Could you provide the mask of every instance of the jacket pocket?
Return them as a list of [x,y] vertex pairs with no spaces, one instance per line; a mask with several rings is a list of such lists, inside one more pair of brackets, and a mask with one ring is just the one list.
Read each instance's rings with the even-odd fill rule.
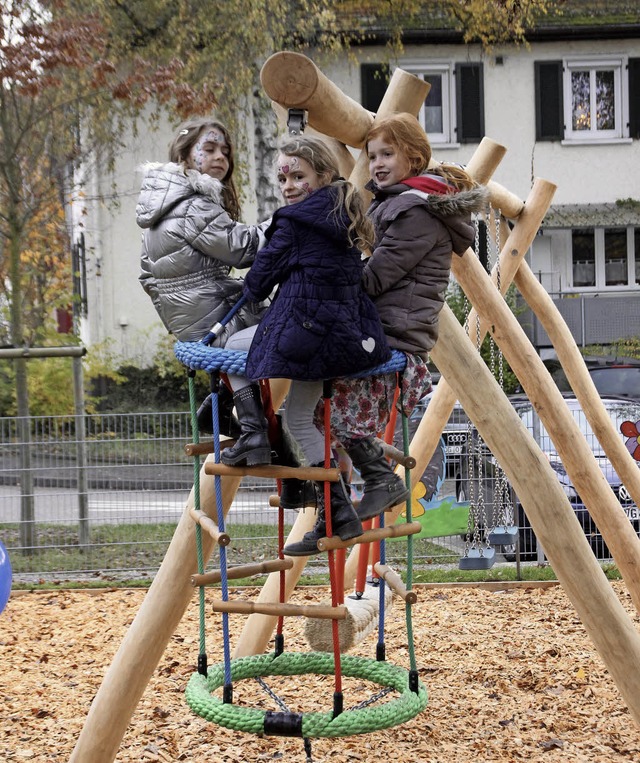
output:
[[287,359],[295,362],[306,363],[320,352],[327,333],[327,328],[321,323],[303,307],[293,305],[291,315],[291,321],[283,330],[280,336],[278,351]]

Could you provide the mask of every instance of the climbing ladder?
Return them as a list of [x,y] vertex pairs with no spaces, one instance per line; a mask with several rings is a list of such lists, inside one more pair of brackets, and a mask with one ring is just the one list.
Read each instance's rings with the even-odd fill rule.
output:
[[[246,353],[224,351],[203,343],[176,343],[175,354],[188,369],[193,440],[185,449],[194,459],[194,505],[191,514],[196,524],[196,544],[198,551],[198,573],[190,581],[199,588],[200,610],[200,647],[197,672],[191,677],[186,692],[187,702],[197,714],[224,727],[252,733],[302,737],[310,760],[310,739],[366,733],[404,723],[426,707],[428,693],[417,677],[410,611],[417,598],[411,587],[412,535],[420,531],[420,523],[412,521],[409,504],[406,524],[384,526],[384,514],[379,518],[379,526],[368,529],[360,536],[344,542],[331,534],[330,483],[341,479],[339,468],[330,468],[330,385],[325,385],[325,467],[228,466],[220,462],[221,445],[218,417],[218,392],[221,372],[243,375]],[[331,603],[296,605],[285,601],[285,575],[294,563],[283,555],[284,535],[284,510],[278,506],[279,558],[255,564],[229,566],[227,556],[230,537],[225,526],[221,484],[222,477],[266,477],[280,480],[292,477],[324,482],[327,536],[318,541],[318,550],[327,552],[331,587]],[[380,545],[379,560],[372,565],[378,579],[379,603],[377,609],[379,633],[375,659],[350,656],[342,653],[353,644],[353,636],[340,631],[362,599],[362,590],[345,603],[344,593],[344,565],[346,548],[359,544],[364,550],[365,570],[369,544]],[[252,677],[264,685],[265,676],[304,674],[334,675],[333,708],[327,712],[298,713],[290,711],[274,693],[266,689],[281,709],[269,712],[233,704],[233,682]],[[274,652],[231,659],[228,616],[235,613],[277,616],[278,622]],[[385,661],[384,616],[392,592],[404,599],[410,647],[410,670],[389,664]],[[284,651],[284,617],[301,616],[312,622],[330,623],[332,651],[290,652]],[[231,600],[228,582],[251,575],[275,572],[280,576],[279,602]],[[212,603],[212,610],[222,614],[223,662],[208,667],[204,631],[204,586],[219,583],[222,597]],[[211,376],[213,435],[211,443],[200,443],[195,408],[194,376],[197,370],[205,370]],[[384,687],[374,697],[345,710],[341,677],[345,676],[367,679]],[[384,539],[391,537],[407,537],[410,561],[406,582],[386,564]],[[201,510],[199,496],[200,455],[213,453],[204,466],[204,474],[214,476],[217,521]],[[202,552],[202,531],[209,533],[218,545],[219,568],[205,573]],[[405,453],[386,445],[386,452],[397,456],[406,467],[416,463],[408,455],[408,430],[405,418],[403,422]],[[396,352],[390,362],[372,373],[386,373],[403,369],[404,355]],[[377,701],[392,690],[400,696],[381,704]],[[267,388],[265,412],[273,415]],[[410,487],[410,474],[407,468],[406,478]],[[270,499],[270,506],[280,502]]]

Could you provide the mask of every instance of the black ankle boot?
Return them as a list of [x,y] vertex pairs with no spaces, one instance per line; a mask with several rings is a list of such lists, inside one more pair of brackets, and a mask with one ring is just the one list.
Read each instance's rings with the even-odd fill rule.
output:
[[264,415],[259,385],[251,384],[234,393],[233,398],[239,417],[241,433],[235,445],[222,451],[220,456],[221,462],[227,465],[245,465],[249,466],[271,463],[271,449],[267,432],[267,422]]
[[[304,507],[317,505],[316,490],[314,483],[309,480],[300,480],[296,478],[281,479],[280,506],[284,509],[299,509]],[[272,464],[297,468],[301,465],[294,449],[294,444],[290,435],[283,425],[281,415],[276,415],[278,426],[278,441],[273,445]]]
[[408,499],[410,492],[401,477],[394,472],[386,458],[383,450],[379,443],[372,436],[362,439],[355,445],[346,450],[354,465],[359,470],[364,483],[364,492],[357,510],[358,517],[363,520],[375,517],[385,510],[403,502]]
[[[345,541],[361,535],[363,531],[362,525],[341,480],[330,484],[330,491],[332,526],[332,534]],[[324,501],[324,482],[316,482],[318,497],[318,511],[317,520],[313,529],[305,534],[300,541],[286,545],[283,549],[283,553],[290,556],[308,556],[320,553],[317,544],[320,539],[326,536],[327,532]],[[331,460],[331,468],[336,468],[336,463]],[[322,467],[323,463],[312,465]]]
[[[240,425],[237,419],[233,414],[234,403],[232,394],[224,384],[221,384],[218,394],[218,414],[220,435],[226,436],[237,440],[241,434],[241,430]],[[198,429],[201,434],[213,434],[213,422],[212,418],[213,414],[212,394],[209,394],[197,410],[197,419]]]

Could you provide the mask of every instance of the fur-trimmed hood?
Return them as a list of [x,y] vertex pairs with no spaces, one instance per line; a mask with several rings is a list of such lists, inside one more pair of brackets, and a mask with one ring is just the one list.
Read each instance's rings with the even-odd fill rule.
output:
[[144,175],[139,198],[136,208],[136,217],[138,225],[144,229],[155,224],[180,202],[196,194],[210,198],[215,204],[222,205],[222,183],[216,179],[192,169],[186,169],[180,164],[170,162],[166,163],[150,162],[140,166]]

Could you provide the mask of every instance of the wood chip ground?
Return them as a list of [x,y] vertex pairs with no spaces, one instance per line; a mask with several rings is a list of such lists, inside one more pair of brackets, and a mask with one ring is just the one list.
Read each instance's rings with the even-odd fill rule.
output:
[[[391,761],[395,763],[563,763],[640,761],[640,732],[560,586],[494,591],[472,588],[419,588],[419,601],[412,611],[419,674],[430,695],[426,711],[404,726],[355,737],[312,741],[312,760],[336,763]],[[146,593],[140,590],[117,590],[98,592],[60,590],[12,596],[0,617],[0,759],[9,762],[68,763],[94,695]],[[115,758],[118,763],[190,761],[200,763],[247,763],[251,761],[285,761],[307,763],[302,740],[278,737],[258,737],[218,727],[194,715],[184,700],[184,688],[195,667],[199,643],[197,595],[177,630],[140,701]],[[333,679],[298,676],[269,682],[292,711],[332,708]],[[387,660],[406,666],[409,659],[403,606],[395,604],[388,618],[386,634]],[[237,701],[256,708],[278,709],[255,681],[244,681],[233,687]],[[207,647],[210,663],[221,661],[220,617],[207,611]],[[379,688],[360,679],[345,679],[345,708],[373,694]],[[302,621],[292,617],[286,621],[286,649],[305,650]],[[308,603],[327,598],[327,590],[314,588],[298,591],[293,600]],[[640,622],[623,583],[612,584],[637,626]],[[375,657],[375,635],[351,653]],[[230,616],[232,639],[239,634],[245,618]],[[242,590],[242,598],[255,598],[257,591]]]

